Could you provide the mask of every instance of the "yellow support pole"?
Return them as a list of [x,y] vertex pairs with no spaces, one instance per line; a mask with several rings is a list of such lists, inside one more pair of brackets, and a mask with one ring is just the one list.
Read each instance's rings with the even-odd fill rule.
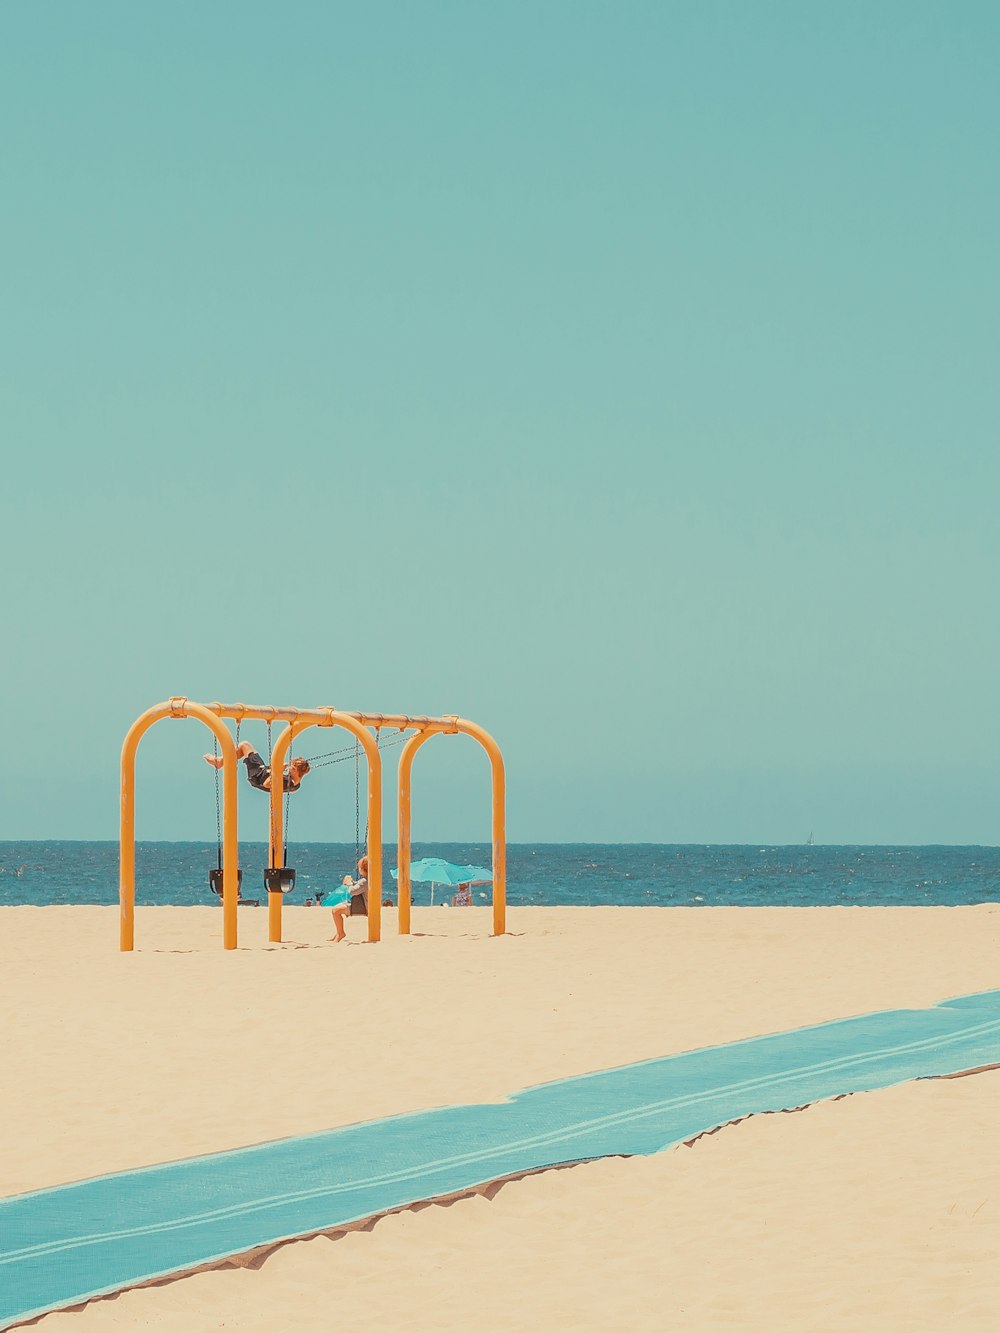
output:
[[[269,867],[284,868],[283,789],[282,777],[285,760],[296,732],[293,723],[289,722],[273,745],[271,759],[271,773],[269,836]],[[268,937],[270,942],[282,942],[282,925],[283,893],[268,891]],[[276,785],[274,779],[275,772],[280,776]]]
[[503,759],[499,747],[490,734],[476,724],[464,719],[455,718],[456,729],[478,741],[487,752],[491,763],[492,785],[492,811],[493,931],[495,935],[505,934],[506,882],[505,793],[505,773]]
[[195,717],[203,721],[219,739],[223,763],[223,933],[224,950],[237,949],[239,884],[238,873],[239,859],[237,793],[237,764],[235,743],[229,731],[213,708],[183,700],[185,707],[183,715]]
[[411,927],[411,909],[412,893],[410,873],[411,857],[411,777],[413,760],[418,749],[435,733],[428,731],[421,731],[408,739],[403,746],[400,755],[398,770],[397,813],[398,825],[397,874],[398,905],[397,912],[399,934],[409,934]]

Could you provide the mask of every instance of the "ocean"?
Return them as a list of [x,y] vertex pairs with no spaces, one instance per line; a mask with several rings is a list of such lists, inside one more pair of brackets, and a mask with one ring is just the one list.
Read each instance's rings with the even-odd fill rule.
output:
[[[892,846],[576,844],[508,844],[507,895],[509,905],[591,906],[608,904],[653,906],[903,906],[964,905],[1000,901],[1000,848],[971,846]],[[0,905],[111,904],[118,902],[118,842],[52,841],[0,841]],[[208,871],[216,865],[217,846],[204,842],[146,842],[136,847],[136,905],[208,905],[219,903],[208,887]],[[289,864],[297,869],[297,886],[288,903],[299,903],[330,888],[355,869],[354,844],[304,843],[289,849]],[[490,864],[490,847],[480,844],[413,844],[412,859],[435,855],[460,864]],[[245,897],[263,896],[260,870],[267,863],[264,844],[241,844]],[[395,884],[388,871],[395,863],[395,845],[384,847],[384,896],[395,900]],[[413,885],[413,905],[429,905],[431,886]],[[437,886],[435,903],[452,893]],[[485,901],[488,890],[472,891]]]

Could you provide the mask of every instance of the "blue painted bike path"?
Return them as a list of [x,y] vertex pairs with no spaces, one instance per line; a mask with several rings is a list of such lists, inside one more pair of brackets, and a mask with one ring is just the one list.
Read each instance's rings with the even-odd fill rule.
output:
[[790,1109],[822,1099],[1000,1062],[1000,990],[950,1000],[930,1009],[877,1013],[648,1061],[526,1089],[502,1104],[468,1105],[408,1114],[309,1135],[88,1180],[0,1200],[0,1327],[151,1279],[176,1274],[264,1245],[335,1228],[399,1207],[452,1194],[524,1171],[608,1156],[651,1154],[748,1114]]

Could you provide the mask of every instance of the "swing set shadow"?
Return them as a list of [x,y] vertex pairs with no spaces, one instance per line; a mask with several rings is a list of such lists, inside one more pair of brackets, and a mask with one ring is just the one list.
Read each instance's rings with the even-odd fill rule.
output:
[[[202,704],[177,696],[146,710],[133,724],[124,739],[121,758],[120,872],[120,951],[134,950],[135,866],[135,759],[142,736],[160,720],[193,718],[209,728],[223,760],[219,867],[209,875],[217,892],[221,888],[224,949],[237,949],[237,917],[242,876],[238,863],[238,780],[236,743],[226,721],[241,722],[260,719],[268,724],[269,749],[273,723],[286,723],[274,742],[270,757],[273,772],[281,773],[292,742],[312,727],[346,729],[367,756],[368,942],[377,942],[381,939],[383,794],[380,738],[383,728],[407,735],[400,754],[397,793],[398,831],[398,933],[410,934],[411,896],[411,770],[416,753],[433,735],[464,734],[479,742],[490,759],[492,779],[493,934],[504,935],[506,902],[505,775],[501,751],[489,733],[475,723],[452,715],[437,717],[340,711],[331,707],[305,709],[218,703]],[[264,871],[268,902],[268,941],[281,943],[283,896],[294,887],[295,871],[287,865],[287,799],[280,783],[271,783],[268,868]]]

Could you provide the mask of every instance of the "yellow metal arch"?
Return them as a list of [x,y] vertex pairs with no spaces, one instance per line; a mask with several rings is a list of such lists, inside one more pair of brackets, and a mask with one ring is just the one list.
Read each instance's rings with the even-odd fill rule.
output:
[[120,950],[131,951],[134,947],[135,847],[135,759],[139,741],[152,725],[166,717],[193,717],[203,722],[219,741],[223,762],[223,932],[225,949],[237,948],[238,850],[237,815],[237,764],[234,741],[228,729],[211,709],[182,698],[173,698],[142,713],[126,735],[121,754],[120,855],[119,897],[120,913]]
[[[300,723],[291,723],[280,736],[272,752],[272,768],[277,772],[284,763],[293,739],[312,726],[329,727],[340,726],[352,733],[360,742],[365,751],[368,770],[367,785],[369,882],[368,907],[368,942],[379,942],[381,929],[382,875],[382,774],[381,755],[376,742],[369,730],[352,715],[330,709],[317,710],[322,716]],[[272,783],[271,794],[270,842],[271,864],[275,866],[283,865],[283,819],[281,790]],[[269,899],[269,939],[276,942],[281,940],[281,894],[270,894]]]
[[492,781],[492,809],[493,931],[497,936],[505,932],[506,885],[505,794],[505,771],[501,752],[495,740],[481,727],[464,719],[452,717],[453,727],[421,731],[408,739],[401,751],[398,775],[398,929],[401,934],[409,934],[412,890],[410,874],[411,854],[411,776],[413,760],[419,748],[433,735],[443,731],[468,735],[480,743],[490,757]]

